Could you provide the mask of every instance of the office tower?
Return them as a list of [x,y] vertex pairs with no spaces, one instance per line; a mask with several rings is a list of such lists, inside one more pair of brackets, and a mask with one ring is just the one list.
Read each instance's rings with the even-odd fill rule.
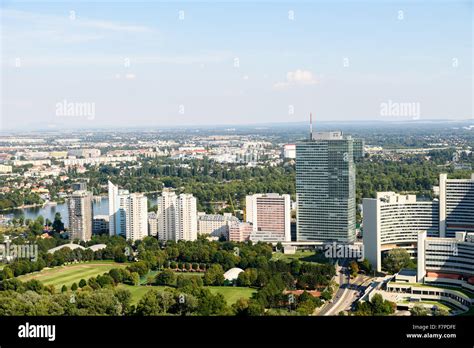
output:
[[439,231],[438,212],[439,206],[438,201],[418,201],[415,195],[400,195],[393,192],[378,192],[375,198],[363,198],[363,239],[365,256],[376,270],[380,272],[382,263],[383,254],[394,248],[402,248],[407,250],[412,257],[416,257],[418,234],[421,231],[426,231],[429,237],[439,237]]
[[157,211],[158,229],[158,240],[174,240],[176,233],[176,221],[177,199],[176,193],[172,190],[168,188],[164,188],[161,197],[158,197],[157,204],[158,207]]
[[262,240],[263,241],[291,241],[291,203],[289,194],[280,195],[275,193],[269,193],[267,194],[256,194],[246,196],[246,222],[253,223],[253,232],[250,238],[254,241]]
[[196,198],[189,194],[180,194],[178,197],[173,190],[165,188],[162,193],[162,196],[158,198],[157,221],[158,219],[158,238],[161,240],[171,240],[175,241],[182,240],[193,240],[197,239],[197,205]]
[[90,241],[92,234],[92,193],[85,191],[74,191],[68,200],[69,228],[69,239],[74,240],[78,239],[82,241]]
[[333,132],[315,133],[311,132],[310,139],[296,144],[296,182],[297,204],[297,241],[316,241],[325,242],[336,241],[346,243],[354,243],[356,236],[355,169],[353,154],[353,139],[348,136],[344,137],[342,132]]
[[229,237],[229,227],[230,223],[240,221],[230,213],[224,213],[223,215],[217,214],[206,214],[201,211],[198,215],[198,235],[207,235],[212,237],[219,238],[223,235],[227,240]]
[[126,239],[134,241],[137,240],[142,239],[148,235],[148,224],[147,201],[147,197],[140,193],[133,193],[128,196],[126,202],[127,206],[126,211]]
[[365,141],[364,139],[360,139],[357,138],[353,139],[353,153],[354,159],[364,158],[363,157],[365,156]]
[[439,208],[440,226],[440,237],[454,237],[456,232],[474,232],[474,172],[469,179],[448,179],[446,174],[440,174],[439,187],[439,196],[440,204]]
[[192,241],[197,239],[197,207],[196,198],[191,194],[183,194],[185,193],[179,195],[177,202],[176,232],[175,240],[185,240]]
[[141,239],[148,235],[147,208],[147,197],[140,193],[134,193],[130,194],[127,190],[122,190],[109,181],[108,185],[109,207],[109,236],[121,235],[127,239],[136,240]]

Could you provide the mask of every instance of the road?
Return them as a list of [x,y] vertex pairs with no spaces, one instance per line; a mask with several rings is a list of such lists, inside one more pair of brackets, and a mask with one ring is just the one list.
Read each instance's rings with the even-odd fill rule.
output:
[[322,316],[337,315],[340,311],[349,310],[353,304],[359,297],[365,288],[365,284],[369,278],[363,275],[359,275],[351,281],[347,264],[345,261],[338,270],[339,276],[335,278],[339,285],[339,287],[331,302],[324,305],[319,312],[314,314]]

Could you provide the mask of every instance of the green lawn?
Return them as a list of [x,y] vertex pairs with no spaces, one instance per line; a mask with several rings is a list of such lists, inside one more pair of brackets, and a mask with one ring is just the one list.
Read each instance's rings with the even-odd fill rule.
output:
[[[224,297],[228,305],[234,304],[238,299],[243,298],[250,298],[255,291],[256,293],[256,289],[245,287],[219,286],[208,286],[207,288],[214,294],[221,293]],[[117,288],[125,289],[129,290],[132,295],[132,304],[137,304],[144,294],[153,289],[155,290],[162,291],[168,287],[164,286],[150,286],[140,285],[136,286],[123,284],[119,284]]]
[[143,296],[149,291],[153,289],[162,290],[166,287],[162,286],[164,287],[158,286],[138,286],[123,284],[118,284],[117,288],[129,290],[131,293],[132,298],[130,302],[134,305],[136,305]]
[[327,262],[322,254],[318,253],[317,255],[314,251],[296,251],[295,254],[284,254],[280,252],[274,252],[272,255],[272,260],[274,261],[281,260],[286,262],[290,262],[293,260],[297,259],[304,262],[309,262],[322,263]]
[[231,305],[241,298],[250,298],[257,290],[252,288],[246,287],[223,286],[210,286],[206,288],[208,288],[211,292],[215,294],[220,293],[223,295],[226,300],[228,305]]
[[48,269],[44,269],[40,272],[36,272],[18,277],[19,280],[23,281],[27,281],[32,279],[36,279],[42,282],[46,285],[52,285],[59,289],[64,285],[70,287],[74,282],[78,283],[82,279],[86,280],[92,277],[105,273],[114,268],[126,267],[128,265],[124,263],[117,263],[110,261],[94,261],[61,266]]

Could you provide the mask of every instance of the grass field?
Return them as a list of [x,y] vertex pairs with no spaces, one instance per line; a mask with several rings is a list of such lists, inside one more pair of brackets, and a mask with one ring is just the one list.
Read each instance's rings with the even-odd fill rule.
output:
[[121,263],[117,263],[110,261],[95,261],[91,262],[81,263],[61,266],[48,269],[44,269],[41,271],[17,277],[22,281],[27,281],[32,279],[36,279],[42,282],[46,285],[52,285],[59,289],[64,285],[70,287],[74,282],[78,283],[82,279],[88,280],[86,279],[105,273],[114,268],[126,267],[128,264]]
[[215,294],[219,293],[223,295],[226,300],[228,305],[231,305],[241,298],[251,298],[252,294],[256,292],[256,289],[245,287],[223,286],[210,286],[206,288],[208,288],[211,292]]

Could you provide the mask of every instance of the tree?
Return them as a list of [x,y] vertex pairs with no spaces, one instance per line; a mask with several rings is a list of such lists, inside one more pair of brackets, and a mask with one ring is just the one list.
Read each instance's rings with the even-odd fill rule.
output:
[[389,251],[387,255],[383,261],[384,268],[389,272],[393,274],[398,272],[404,268],[412,268],[415,266],[408,253],[405,249],[397,248],[398,249],[393,249]]
[[87,283],[85,279],[81,279],[79,282],[79,287],[82,288],[87,285]]
[[149,291],[142,297],[137,305],[136,314],[143,316],[153,316],[166,314],[172,307],[176,302],[173,293],[165,291],[161,292],[153,289]]
[[410,310],[411,315],[414,316],[428,316],[429,312],[422,304],[415,304]]
[[350,266],[350,271],[351,277],[356,277],[359,272],[359,267],[356,261],[351,261]]
[[225,279],[224,276],[224,272],[222,266],[219,264],[212,264],[206,272],[203,278],[204,285],[221,285],[223,284]]
[[62,221],[61,214],[58,212],[56,212],[54,219],[54,221],[52,225],[52,229],[57,233],[64,231],[64,224]]
[[248,299],[240,298],[237,302],[232,305],[232,311],[233,309],[235,315],[240,316],[260,316],[264,314],[265,312],[265,308],[258,302],[254,300],[250,299]]
[[165,270],[161,272],[156,276],[155,282],[157,285],[174,286],[176,285],[176,276],[174,272],[170,270]]
[[11,268],[12,267],[6,266],[5,266],[2,271],[2,280],[7,279],[9,279],[14,277],[14,273]]
[[135,285],[139,285],[140,283],[140,277],[138,273],[136,272],[131,272],[131,280],[134,286]]
[[71,286],[71,290],[74,291],[76,291],[78,288],[78,286],[76,282],[74,282]]
[[63,285],[61,289],[61,291],[62,293],[67,292],[67,288],[66,285]]

